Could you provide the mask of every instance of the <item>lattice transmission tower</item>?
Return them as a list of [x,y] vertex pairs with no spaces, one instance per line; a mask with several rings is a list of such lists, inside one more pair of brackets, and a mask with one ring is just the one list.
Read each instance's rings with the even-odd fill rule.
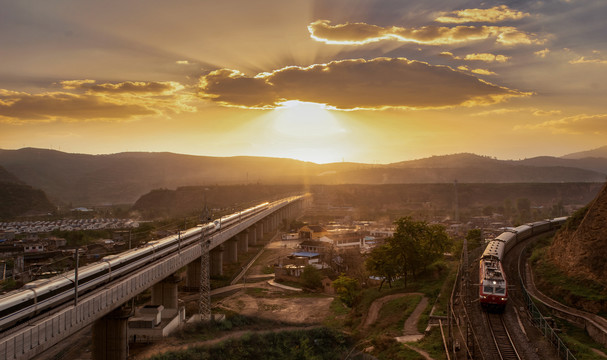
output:
[[210,274],[210,256],[209,254],[211,238],[207,239],[205,236],[205,225],[211,221],[212,217],[208,209],[206,202],[206,193],[205,196],[205,204],[202,216],[202,223],[203,225],[200,238],[201,252],[200,286],[199,308],[200,321],[206,321],[211,320]]

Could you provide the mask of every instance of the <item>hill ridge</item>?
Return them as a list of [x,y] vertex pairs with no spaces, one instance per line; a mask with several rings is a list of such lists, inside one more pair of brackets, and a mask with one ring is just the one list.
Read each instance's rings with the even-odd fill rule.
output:
[[0,165],[33,187],[42,189],[58,203],[71,203],[84,206],[103,204],[133,203],[141,196],[154,189],[188,186],[251,184],[400,184],[423,183],[451,183],[456,180],[461,183],[590,182],[604,182],[607,171],[607,159],[593,161],[555,158],[538,158],[518,161],[504,160],[468,153],[452,154],[382,165],[344,162],[320,164],[285,158],[275,158],[248,156],[222,157],[187,155],[168,152],[132,152],[101,155],[73,154],[59,151],[33,148],[26,148],[17,150],[0,150]]

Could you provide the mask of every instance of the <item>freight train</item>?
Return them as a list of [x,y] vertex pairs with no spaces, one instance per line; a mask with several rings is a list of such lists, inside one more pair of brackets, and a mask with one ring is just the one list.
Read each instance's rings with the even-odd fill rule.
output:
[[[97,262],[78,268],[78,296],[97,288],[121,276],[132,272],[155,260],[163,257],[177,250],[198,242],[201,235],[208,236],[270,208],[294,201],[301,197],[290,197],[271,204],[267,202],[215,220],[158,240],[151,241],[144,245],[119,254],[106,256]],[[22,288],[0,296],[0,332],[58,305],[74,299],[75,295],[75,271],[68,272],[49,279],[41,279],[25,284]]]
[[481,257],[479,267],[479,277],[480,281],[479,292],[479,302],[483,308],[499,311],[503,311],[508,301],[508,296],[507,281],[502,266],[502,262],[506,253],[515,245],[524,240],[536,235],[557,229],[566,221],[567,217],[561,217],[550,220],[546,220],[522,225],[508,230],[502,233],[489,242]]

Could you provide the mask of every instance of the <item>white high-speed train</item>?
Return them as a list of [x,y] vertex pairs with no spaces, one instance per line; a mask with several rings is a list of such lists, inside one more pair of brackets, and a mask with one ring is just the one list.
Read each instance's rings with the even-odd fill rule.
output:
[[[271,204],[267,202],[195,227],[167,237],[149,242],[145,245],[119,254],[107,256],[97,262],[78,268],[78,296],[98,287],[116,278],[140,268],[151,261],[161,258],[179,249],[187,246],[199,240],[201,233],[207,236],[217,232],[222,228],[230,226],[257,214],[269,208],[294,201],[301,197],[291,197]],[[71,271],[48,279],[41,279],[25,284],[22,288],[0,296],[0,332],[5,330],[46,310],[74,299],[75,271]]]

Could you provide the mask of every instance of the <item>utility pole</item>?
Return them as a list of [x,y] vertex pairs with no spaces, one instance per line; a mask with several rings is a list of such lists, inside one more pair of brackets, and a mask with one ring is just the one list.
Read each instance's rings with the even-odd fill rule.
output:
[[456,180],[454,180],[454,184],[455,200],[455,218],[454,220],[459,223],[459,208],[458,191],[457,187],[458,181]]
[[79,247],[76,248],[75,259],[76,262],[75,267],[75,276],[74,281],[75,285],[74,287],[75,291],[74,302],[74,306],[77,306],[78,302],[78,277],[79,257]]

